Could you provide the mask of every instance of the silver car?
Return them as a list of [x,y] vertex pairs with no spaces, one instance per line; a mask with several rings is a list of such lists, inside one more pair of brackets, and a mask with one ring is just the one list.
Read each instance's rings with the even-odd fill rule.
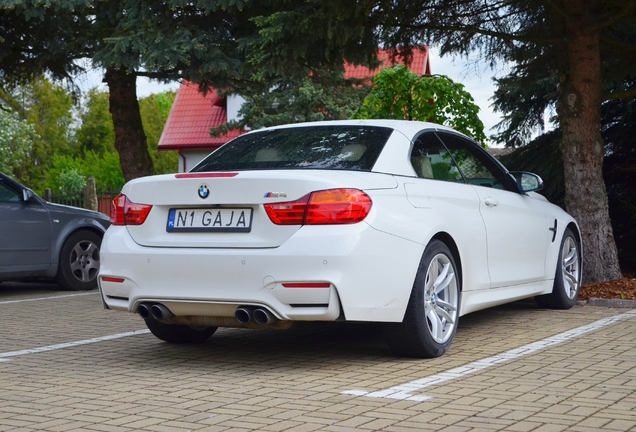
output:
[[100,248],[103,235],[110,224],[109,217],[101,213],[83,209],[50,203],[41,198],[28,188],[4,174],[0,172],[0,281],[46,278],[54,280],[63,287],[70,290],[89,290],[97,287],[96,281],[100,263]]

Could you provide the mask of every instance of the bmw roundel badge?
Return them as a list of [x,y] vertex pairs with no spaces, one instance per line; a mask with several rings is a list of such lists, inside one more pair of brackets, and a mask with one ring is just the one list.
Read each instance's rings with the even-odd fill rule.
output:
[[209,195],[210,191],[209,192],[209,187],[205,184],[201,184],[198,190],[198,194],[202,199],[206,199]]

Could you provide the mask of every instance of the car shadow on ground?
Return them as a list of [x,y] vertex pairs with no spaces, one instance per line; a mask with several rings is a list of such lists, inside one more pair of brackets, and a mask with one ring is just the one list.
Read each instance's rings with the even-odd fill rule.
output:
[[40,294],[51,294],[53,293],[62,295],[71,293],[94,292],[92,291],[71,291],[65,290],[56,283],[49,281],[39,281],[13,282],[15,281],[10,281],[0,282],[0,295],[4,301],[10,300],[14,297],[22,297],[27,296],[31,297]]
[[488,334],[487,328],[508,323],[512,313],[516,320],[525,321],[523,314],[527,314],[527,321],[537,319],[538,306],[530,299],[470,314],[461,318],[455,340],[448,353],[437,359],[418,359],[402,358],[393,354],[386,344],[381,325],[377,323],[297,323],[289,330],[254,330],[221,328],[205,343],[197,345],[182,345],[165,343],[149,335],[139,336],[144,338],[143,342],[138,339],[136,344],[126,351],[129,362],[143,369],[169,365],[178,369],[215,367],[249,366],[253,372],[263,372],[269,370],[300,369],[313,369],[343,362],[350,365],[365,363],[371,364],[390,363],[435,362],[441,364],[456,354],[461,355],[465,339],[479,338],[479,334]]

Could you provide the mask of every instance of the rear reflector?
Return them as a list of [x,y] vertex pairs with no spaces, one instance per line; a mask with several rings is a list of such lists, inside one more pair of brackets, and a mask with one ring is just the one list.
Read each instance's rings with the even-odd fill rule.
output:
[[152,207],[151,205],[139,204],[131,202],[124,194],[119,194],[112,200],[110,220],[113,225],[140,225],[144,223]]
[[295,201],[279,203],[267,204],[264,207],[271,221],[278,225],[315,225],[348,224],[356,223],[365,219],[371,209],[372,201],[366,193],[357,189],[331,189],[311,193]]
[[329,283],[320,283],[303,282],[299,283],[282,283],[282,286],[286,288],[330,288],[331,284]]
[[185,173],[175,174],[175,178],[179,179],[186,178],[221,178],[234,177],[238,175],[238,172],[196,172],[192,173]]
[[121,283],[123,283],[125,279],[121,278],[111,277],[103,277],[100,279],[104,282]]

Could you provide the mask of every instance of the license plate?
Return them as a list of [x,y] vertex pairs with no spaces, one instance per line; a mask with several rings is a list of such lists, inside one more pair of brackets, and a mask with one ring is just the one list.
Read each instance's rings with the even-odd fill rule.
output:
[[249,208],[181,209],[172,208],[169,212],[167,223],[167,232],[181,231],[202,232],[250,232],[251,229],[253,209]]

